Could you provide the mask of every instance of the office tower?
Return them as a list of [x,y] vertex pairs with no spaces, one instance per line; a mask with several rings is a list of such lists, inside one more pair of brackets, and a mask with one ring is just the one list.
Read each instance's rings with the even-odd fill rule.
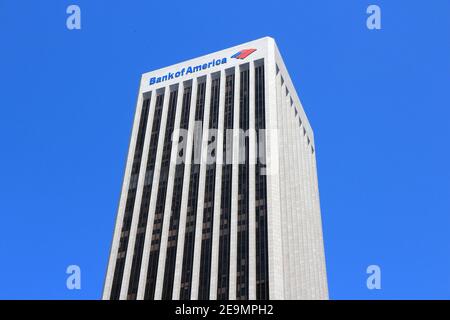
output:
[[222,300],[285,299],[327,299],[328,295],[313,133],[274,40],[267,37],[150,72],[142,75],[128,155],[103,294],[103,299],[218,299]]

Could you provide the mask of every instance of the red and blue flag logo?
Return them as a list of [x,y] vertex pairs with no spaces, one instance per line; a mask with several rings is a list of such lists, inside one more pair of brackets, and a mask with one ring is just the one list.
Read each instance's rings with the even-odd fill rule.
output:
[[257,50],[255,49],[245,49],[238,52],[232,56],[230,57],[233,58],[240,59],[244,59]]

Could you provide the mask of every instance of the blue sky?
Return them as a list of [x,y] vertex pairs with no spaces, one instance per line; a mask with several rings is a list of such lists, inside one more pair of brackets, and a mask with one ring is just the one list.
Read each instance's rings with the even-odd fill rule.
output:
[[[422,1],[246,1],[221,3],[181,1],[64,1],[0,1],[0,135],[1,157],[0,212],[2,231],[0,235],[0,298],[53,299],[98,299],[101,294],[120,190],[139,81],[141,73],[269,35],[276,40],[315,133],[330,297],[334,299],[432,299],[450,299],[450,86],[450,2],[446,0]],[[380,265],[382,272],[382,290],[372,292],[366,288],[366,267],[372,264]],[[371,4],[380,5],[382,12],[382,30],[372,32],[366,28],[366,8]],[[66,27],[66,7],[75,3],[81,7],[82,30],[69,31]],[[82,274],[81,290],[67,290],[65,268],[71,264],[80,265]]]

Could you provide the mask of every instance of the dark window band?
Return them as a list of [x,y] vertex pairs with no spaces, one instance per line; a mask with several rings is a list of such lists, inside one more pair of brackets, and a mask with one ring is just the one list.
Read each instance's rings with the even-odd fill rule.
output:
[[[185,152],[187,151],[182,149],[182,145],[180,144],[178,152],[182,159],[181,163],[176,165],[171,211],[167,250],[164,277],[162,295],[162,300],[171,300],[172,298],[175,268],[178,234],[180,211],[181,207],[183,184],[185,168]],[[183,95],[182,110],[180,125],[180,129],[188,129],[191,98],[191,87],[185,87]]]
[[[193,149],[192,155],[188,199],[186,218],[186,222],[183,259],[182,264],[182,269],[180,289],[180,300],[189,300],[191,292],[192,270],[195,233],[196,218],[198,197],[199,178],[200,164],[194,163],[195,153]],[[195,121],[198,122],[203,123],[205,96],[205,82],[200,82],[197,87],[197,94],[195,116]],[[201,131],[197,134],[201,137]],[[195,128],[194,132],[198,132]]]
[[[183,251],[181,270],[180,300],[189,300],[191,296],[194,254],[199,255],[200,261],[198,299],[210,299],[210,277],[217,277],[217,300],[229,300],[231,233],[236,231],[236,300],[249,300],[249,285],[249,143],[248,135],[238,141],[241,161],[237,166],[238,173],[237,212],[231,212],[232,194],[232,164],[228,161],[232,158],[233,136],[226,131],[233,128],[235,99],[239,99],[239,129],[246,133],[249,128],[250,76],[248,65],[244,65],[234,73],[226,73],[224,88],[224,101],[223,164],[217,168],[215,161],[206,165],[203,217],[201,232],[201,245],[198,252],[194,252],[196,231],[200,168],[194,147],[197,139],[202,137],[202,125],[207,120],[211,129],[218,129],[220,90],[220,78],[213,77],[211,84],[210,110],[209,119],[204,119],[206,81],[198,81],[194,113],[195,121],[194,138],[191,165],[185,166],[185,146],[179,141],[178,156],[183,160],[175,166],[173,192],[169,211],[165,212],[166,198],[172,146],[172,136],[175,126],[178,90],[170,91],[159,181],[155,184],[156,206],[151,235],[149,264],[146,276],[144,299],[154,299],[158,268],[165,268],[162,284],[162,300],[171,300],[173,294],[177,247],[184,179],[185,170],[189,170],[189,180],[184,240],[180,238]],[[255,167],[255,234],[256,300],[269,300],[268,229],[267,204],[266,154],[265,135],[259,132],[266,129],[265,88],[265,77],[264,60],[256,61],[253,69],[255,112],[256,148],[257,161]],[[150,139],[146,170],[131,269],[127,299],[136,299],[139,282],[156,159],[165,92],[152,96],[156,100]],[[119,246],[113,278],[110,299],[119,299],[132,220],[150,105],[150,96],[143,101],[123,219]],[[189,129],[192,87],[188,85],[183,89],[179,129]],[[219,223],[218,248],[218,274],[211,274],[213,223]],[[170,214],[166,258],[162,266],[158,266],[164,217]],[[222,170],[219,220],[214,221],[214,206],[216,169]],[[237,218],[237,230],[231,230],[231,214]],[[235,98],[235,79],[238,75],[240,82],[239,91]],[[208,144],[215,143],[216,135],[209,134]]]
[[[245,162],[238,165],[238,192],[237,233],[237,252],[236,285],[236,300],[247,300],[249,290],[248,285],[249,263],[248,259],[249,255],[249,232],[248,228],[249,198],[249,139],[247,134],[244,140],[244,145],[240,146],[240,152],[245,152],[244,156]],[[246,133],[249,126],[249,69],[240,71],[240,110],[239,127]]]
[[155,165],[157,147],[159,136],[160,126],[164,97],[164,93],[157,95],[156,101],[149,146],[144,183],[142,198],[139,215],[138,225],[130,277],[127,299],[136,299],[138,287],[145,237],[152,186],[154,169]]
[[172,144],[172,135],[174,128],[174,124],[178,91],[176,90],[170,92],[169,103],[163,149],[157,197],[151,241],[149,263],[146,282],[144,299],[153,301],[154,297],[160,248],[161,234],[163,225],[164,213],[168,179],[168,174],[170,163]]
[[[212,234],[213,224],[215,184],[216,168],[216,161],[210,164],[207,164],[206,169],[203,218],[202,239],[201,245],[200,260],[199,286],[198,297],[199,300],[205,300],[209,299],[210,287],[211,265]],[[209,128],[217,131],[218,125],[219,104],[220,90],[220,78],[212,79],[211,90],[210,109]],[[214,141],[218,137],[209,135],[209,142],[214,143]]]
[[[255,185],[256,206],[255,210],[256,222],[255,226],[256,228],[256,299],[261,300],[265,300],[269,299],[268,259],[268,244],[267,221],[267,184],[265,172],[265,160],[263,164],[259,157],[256,166],[255,179],[256,187]],[[258,132],[266,128],[265,109],[265,97],[264,64],[255,67],[255,127],[257,134],[256,138],[257,148],[257,156],[266,158],[265,150],[265,136]]]
[[150,98],[143,101],[136,143],[130,179],[128,192],[120,238],[120,242],[117,256],[110,297],[111,300],[119,300],[121,288],[125,262],[126,253],[128,244],[129,234],[134,206],[138,179],[144,142],[149,110]]
[[230,240],[231,203],[231,194],[232,190],[231,186],[232,172],[232,164],[227,164],[227,157],[231,157],[232,147],[232,135],[227,135],[227,129],[233,129],[234,93],[234,73],[226,76],[225,93],[224,128],[223,154],[222,177],[221,207],[220,218],[219,250],[218,277],[217,300],[228,300],[229,294]]

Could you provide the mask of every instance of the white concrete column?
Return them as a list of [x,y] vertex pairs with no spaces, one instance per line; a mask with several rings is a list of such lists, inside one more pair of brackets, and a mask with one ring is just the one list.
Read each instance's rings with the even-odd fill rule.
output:
[[156,92],[154,91],[151,98],[144,140],[144,144],[139,172],[138,182],[133,212],[132,223],[130,229],[127,251],[120,294],[120,299],[125,300],[127,299],[131,269],[133,260],[136,236],[139,219],[143,190],[145,179],[146,170],[150,140],[154,114],[154,107],[156,103]]
[[[284,86],[281,79],[281,71],[277,77],[277,93],[279,124],[279,142],[280,160],[279,175],[277,178],[279,179],[280,197],[280,203],[281,229],[282,231],[280,237],[282,241],[282,245],[287,254],[290,252],[289,247],[288,213],[286,195],[286,186],[285,182],[286,178],[286,170],[285,166],[286,160],[286,146],[285,141],[284,112],[285,106],[284,99]],[[291,256],[288,254],[283,255],[283,281],[285,282],[284,287],[284,299],[290,299],[291,281],[288,281],[290,274],[290,262]]]
[[[110,298],[111,290],[118,252],[125,208],[128,192],[133,160],[135,152],[136,143],[140,120],[142,111],[142,107],[144,99],[142,94],[139,94],[137,99],[135,113],[133,123],[131,136],[128,148],[128,153],[125,170],[117,213],[112,244],[110,250],[107,273],[106,274],[103,291],[102,299],[106,300]],[[151,102],[154,102],[154,97],[152,95]]]
[[282,238],[282,230],[279,171],[280,169],[280,156],[278,134],[279,109],[281,106],[277,103],[276,90],[277,87],[276,82],[275,44],[272,38],[268,43],[268,50],[267,61],[265,61],[265,100],[266,104],[265,108],[266,124],[266,146],[267,162],[266,166],[267,180],[267,199],[268,233],[269,287],[269,299],[285,299],[284,288],[284,270]]
[[304,152],[304,136],[303,132],[304,128],[304,124],[302,121],[302,126],[300,127],[298,132],[296,136],[298,141],[299,149],[298,153],[300,160],[300,183],[301,205],[300,226],[301,224],[301,238],[302,252],[300,265],[302,285],[301,288],[301,299],[307,299],[309,295],[309,281],[310,281],[308,273],[309,267],[308,237],[307,216],[307,210],[306,187],[305,183],[306,179],[306,168]]
[[300,261],[299,254],[298,238],[299,234],[298,221],[297,217],[299,212],[297,208],[298,200],[298,193],[295,186],[298,184],[297,177],[297,166],[295,154],[295,146],[293,120],[295,119],[294,107],[290,103],[291,98],[290,93],[285,96],[285,110],[286,114],[285,125],[287,129],[287,157],[288,177],[287,181],[288,185],[287,189],[291,212],[291,223],[292,233],[290,237],[293,240],[290,242],[292,255],[291,264],[292,277],[291,279],[292,283],[291,290],[291,299],[297,299],[298,295],[299,281],[299,271],[298,266]]
[[313,164],[313,155],[311,150],[312,146],[312,142],[308,149],[308,154],[310,159],[311,181],[311,185],[312,205],[313,209],[312,213],[313,223],[313,238],[314,238],[312,254],[313,254],[314,261],[315,277],[317,281],[315,288],[315,299],[319,299],[323,296],[322,292],[322,288],[321,259],[321,252],[319,251],[321,239],[320,236],[319,224],[320,218],[320,210],[318,210],[317,202],[316,185],[315,175]]
[[178,236],[177,241],[176,258],[173,289],[172,296],[172,300],[179,300],[180,296],[182,269],[184,250],[184,246],[186,225],[187,209],[189,190],[191,167],[192,165],[191,160],[193,149],[193,136],[195,121],[195,114],[197,95],[197,90],[198,82],[196,77],[192,81],[192,86],[189,116],[188,134],[186,146],[185,167],[183,181],[182,197],[180,209],[180,216]]
[[[174,184],[176,165],[178,141],[179,140],[179,131],[173,131],[178,133],[175,137],[171,137],[172,141],[171,152],[171,158],[169,168],[167,188],[164,213],[159,255],[158,262],[158,266],[154,300],[161,300],[163,286],[168,240],[168,236],[170,220],[172,213],[172,201]],[[179,128],[182,111],[182,103],[184,91],[183,82],[178,87],[178,92],[175,110],[174,128]]]
[[315,188],[314,190],[316,205],[316,212],[318,240],[317,255],[318,253],[319,267],[319,274],[321,283],[320,286],[320,299],[329,299],[328,291],[325,254],[324,246],[322,221],[320,205],[320,197],[318,185],[318,177],[316,161],[316,154],[315,152],[311,155],[312,159],[312,168],[314,176],[314,184]]
[[[294,216],[296,225],[296,239],[297,247],[296,254],[297,288],[296,299],[303,299],[306,297],[304,285],[306,281],[304,276],[305,274],[306,259],[305,254],[305,244],[306,240],[304,219],[306,211],[304,205],[305,201],[305,194],[303,190],[303,182],[302,173],[304,170],[304,166],[302,162],[302,153],[301,155],[302,142],[300,133],[303,129],[300,125],[299,118],[300,120],[300,112],[298,111],[299,105],[294,104],[291,111],[292,113],[292,133],[295,168],[295,196],[294,196],[296,211]],[[297,109],[297,114],[295,113]]]
[[316,246],[316,242],[315,221],[316,219],[315,214],[314,195],[312,191],[313,189],[312,173],[311,170],[310,144],[306,143],[305,153],[307,160],[307,164],[308,180],[309,182],[308,186],[308,190],[310,205],[309,217],[310,235],[310,245],[311,261],[311,265],[310,263],[312,277],[311,294],[311,299],[316,299],[319,280],[317,271]]
[[149,262],[150,252],[155,214],[156,203],[159,187],[159,182],[161,167],[164,139],[167,119],[168,107],[170,96],[170,87],[165,87],[163,107],[160,127],[159,132],[155,165],[152,186],[151,196],[148,215],[142,259],[139,282],[137,297],[138,300],[144,299],[148,268]]
[[216,149],[216,171],[215,184],[214,207],[212,241],[211,267],[210,290],[210,300],[217,300],[218,267],[219,257],[220,226],[221,199],[222,187],[222,176],[223,154],[224,128],[225,99],[226,77],[225,70],[222,70],[220,74],[220,91],[219,106],[218,129]]
[[291,154],[292,152],[289,138],[290,134],[289,125],[289,107],[286,94],[286,82],[284,82],[281,87],[281,97],[282,105],[280,109],[280,113],[283,119],[279,127],[281,131],[282,139],[280,139],[280,146],[282,146],[282,164],[280,168],[284,173],[280,173],[281,197],[282,207],[285,212],[283,224],[285,231],[283,234],[286,250],[290,253],[285,255],[286,271],[286,286],[285,291],[287,296],[284,298],[291,300],[295,295],[295,274],[296,276],[294,249],[295,247],[293,221],[292,202],[292,185],[293,181],[292,176],[292,163]]
[[303,156],[303,125],[299,125],[300,113],[295,121],[296,130],[294,132],[294,138],[296,142],[296,150],[295,152],[298,166],[297,170],[298,172],[297,176],[298,182],[297,192],[299,201],[298,213],[297,217],[299,228],[299,244],[300,252],[299,257],[300,261],[297,267],[299,271],[299,295],[298,299],[305,299],[307,296],[307,286],[306,284],[308,280],[306,276],[307,272],[307,245],[306,222],[305,218],[307,213],[306,207],[305,188],[305,166]]
[[235,71],[234,103],[233,132],[233,141],[232,172],[232,189],[230,233],[230,259],[229,282],[229,300],[236,300],[236,279],[237,257],[237,220],[238,198],[238,184],[239,162],[239,123],[240,101],[240,70],[238,66],[236,66]]
[[306,238],[307,240],[305,244],[306,245],[307,261],[307,273],[306,286],[307,298],[310,299],[313,297],[314,285],[314,272],[313,268],[312,243],[311,217],[312,207],[311,203],[310,182],[311,184],[309,173],[309,163],[307,151],[308,148],[307,143],[308,130],[305,135],[303,133],[302,142],[302,151],[304,162],[304,182],[303,180],[305,195],[305,203],[306,209],[304,218],[304,222],[306,227]]
[[205,186],[207,154],[207,150],[209,131],[209,121],[211,102],[211,74],[207,74],[206,79],[206,89],[204,109],[202,138],[201,145],[201,149],[199,183],[196,222],[193,258],[193,263],[191,287],[191,300],[198,300],[199,279],[202,239],[204,206]]

